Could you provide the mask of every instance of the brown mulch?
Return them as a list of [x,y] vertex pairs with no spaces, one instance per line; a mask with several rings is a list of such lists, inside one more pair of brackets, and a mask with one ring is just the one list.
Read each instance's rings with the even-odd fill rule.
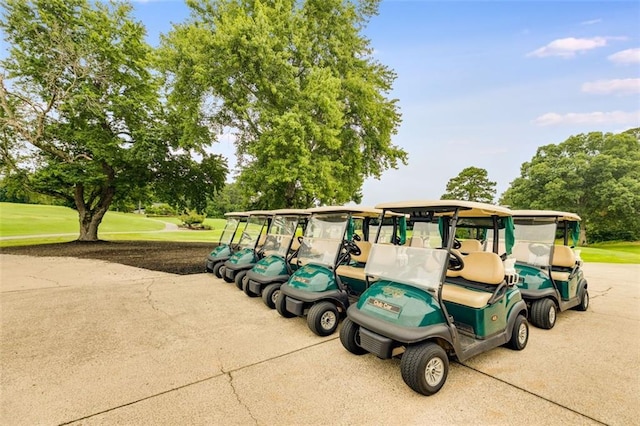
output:
[[95,259],[137,267],[151,270],[183,275],[205,273],[205,259],[217,243],[168,242],[164,241],[109,241],[87,242],[74,241],[63,243],[8,247],[0,248],[0,253],[33,256],[73,257],[87,259]]

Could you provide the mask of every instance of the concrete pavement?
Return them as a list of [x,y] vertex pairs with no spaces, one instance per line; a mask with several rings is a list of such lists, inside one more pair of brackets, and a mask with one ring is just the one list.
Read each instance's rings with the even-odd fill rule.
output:
[[639,424],[640,416],[640,265],[587,264],[584,268],[590,286],[591,306],[587,312],[568,311],[560,314],[554,330],[531,329],[529,346],[519,353],[501,347],[461,364],[452,362],[447,383],[438,394],[426,398],[411,391],[401,379],[398,360],[380,360],[371,355],[355,356],[343,349],[336,335],[320,339],[311,332],[302,318],[285,319],[234,287],[208,274],[180,276],[89,260],[0,255],[0,367],[0,425],[66,424],[428,424]]

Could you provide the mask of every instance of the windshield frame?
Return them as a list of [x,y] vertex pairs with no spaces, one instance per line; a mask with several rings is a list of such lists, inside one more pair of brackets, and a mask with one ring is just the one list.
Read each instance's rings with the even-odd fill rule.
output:
[[[299,224],[301,220],[301,216],[288,214],[277,214],[272,217],[262,250],[266,256],[271,255],[286,258],[288,254],[296,234]],[[282,232],[275,232],[277,231],[284,231]]]
[[261,236],[270,216],[262,215],[250,215],[247,220],[242,232],[241,237],[238,243],[238,246],[243,249],[251,249],[255,250],[257,246]]
[[[321,265],[331,269],[335,269],[344,241],[348,226],[351,220],[351,214],[345,212],[343,213],[315,213],[311,215],[306,226],[302,244],[299,250],[297,258],[299,264],[303,264],[312,263]],[[314,234],[327,234],[327,236],[314,236]],[[320,249],[314,253],[313,248]]]
[[[234,237],[238,229],[243,222],[243,218],[239,217],[232,216],[226,218],[226,222],[222,232],[220,236],[219,244],[221,245],[223,244],[230,245],[233,243]],[[227,236],[225,239],[225,234]]]

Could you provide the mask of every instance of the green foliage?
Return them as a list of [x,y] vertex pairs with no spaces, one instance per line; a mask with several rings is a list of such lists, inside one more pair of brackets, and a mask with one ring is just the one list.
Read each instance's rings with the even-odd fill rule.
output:
[[492,203],[496,193],[496,182],[490,181],[486,170],[481,168],[473,167],[467,167],[460,172],[457,176],[449,180],[446,187],[446,191],[441,197],[441,199],[452,199]]
[[216,129],[232,129],[237,135],[236,146],[241,165],[238,181],[243,192],[252,198],[252,206],[261,208],[306,207],[316,202],[338,204],[361,198],[360,190],[365,176],[379,177],[384,170],[406,162],[406,152],[390,143],[400,121],[396,100],[386,98],[395,77],[393,71],[372,59],[369,41],[359,33],[370,17],[377,12],[378,0],[356,2],[339,0],[288,0],[262,1],[220,0],[208,2],[188,1],[192,11],[192,22],[177,26],[163,42],[164,73],[173,84],[169,98],[189,119],[182,122],[186,134],[201,135],[204,131],[202,123],[208,123]]
[[237,211],[244,211],[248,210],[248,203],[244,194],[239,184],[235,183],[228,183],[219,191],[216,194],[207,204],[206,213],[208,217],[223,218],[225,213]]
[[521,165],[521,176],[515,179],[502,197],[501,202],[515,208],[552,209],[579,213],[583,220],[582,229],[587,230],[590,242],[613,240],[633,241],[640,239],[640,221],[638,217],[640,210],[640,129],[632,129],[619,134],[595,132],[572,136],[562,143],[542,146],[530,162]]
[[148,216],[172,216],[176,214],[175,208],[174,210],[169,204],[164,203],[160,204],[150,205],[145,208],[145,214]]
[[[160,196],[164,201],[175,197],[177,205],[193,204],[197,208],[206,206],[206,198],[222,185],[227,166],[217,157],[203,153],[204,139],[187,140],[180,128],[179,114],[163,103],[160,94],[161,82],[153,70],[153,50],[144,42],[145,28],[131,18],[131,4],[94,2],[89,0],[4,0],[3,5],[5,13],[0,23],[10,47],[8,56],[0,62],[6,73],[0,77],[0,110],[2,167],[17,170],[36,170],[28,175],[27,184],[31,190],[60,198],[68,206],[74,206],[80,216],[80,240],[95,240],[102,218],[114,200],[120,201],[122,207],[144,200],[140,193],[161,187]],[[203,158],[199,163],[192,159],[192,150],[200,152]]]
[[180,221],[181,219],[183,225],[189,228],[203,228],[203,223],[205,219],[205,215],[199,214],[192,210],[190,210],[180,216]]

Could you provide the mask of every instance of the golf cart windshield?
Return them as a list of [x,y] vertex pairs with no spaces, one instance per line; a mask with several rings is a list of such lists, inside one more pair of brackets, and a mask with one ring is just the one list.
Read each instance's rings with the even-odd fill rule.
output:
[[310,262],[333,267],[339,251],[341,249],[343,240],[349,219],[349,215],[345,214],[335,214],[331,215],[313,215],[310,219],[305,232],[303,242],[298,255],[298,260],[306,264]]
[[240,223],[240,219],[235,217],[228,217],[225,226],[221,235],[220,242],[222,244],[231,244],[237,227]]
[[283,258],[287,256],[291,241],[296,232],[297,226],[299,220],[298,217],[292,216],[280,216],[276,215],[272,220],[263,248],[265,255],[275,255],[283,257]]
[[265,224],[266,218],[265,216],[250,216],[243,232],[239,243],[240,247],[253,249],[258,241],[260,237],[263,226]]
[[432,222],[416,222],[413,226],[413,231],[410,243],[410,247],[431,248],[435,248],[442,247],[442,237],[438,223]]
[[523,218],[515,218],[515,236],[516,242],[512,252],[517,261],[537,266],[548,266],[550,263],[550,256],[556,233],[556,224],[554,218],[549,218],[549,221],[540,221],[539,218],[535,221],[530,221]]
[[406,284],[426,290],[437,290],[440,284],[444,270],[447,266],[449,255],[445,249],[436,249],[432,248],[397,246],[385,244],[374,244],[365,267],[365,275]]

